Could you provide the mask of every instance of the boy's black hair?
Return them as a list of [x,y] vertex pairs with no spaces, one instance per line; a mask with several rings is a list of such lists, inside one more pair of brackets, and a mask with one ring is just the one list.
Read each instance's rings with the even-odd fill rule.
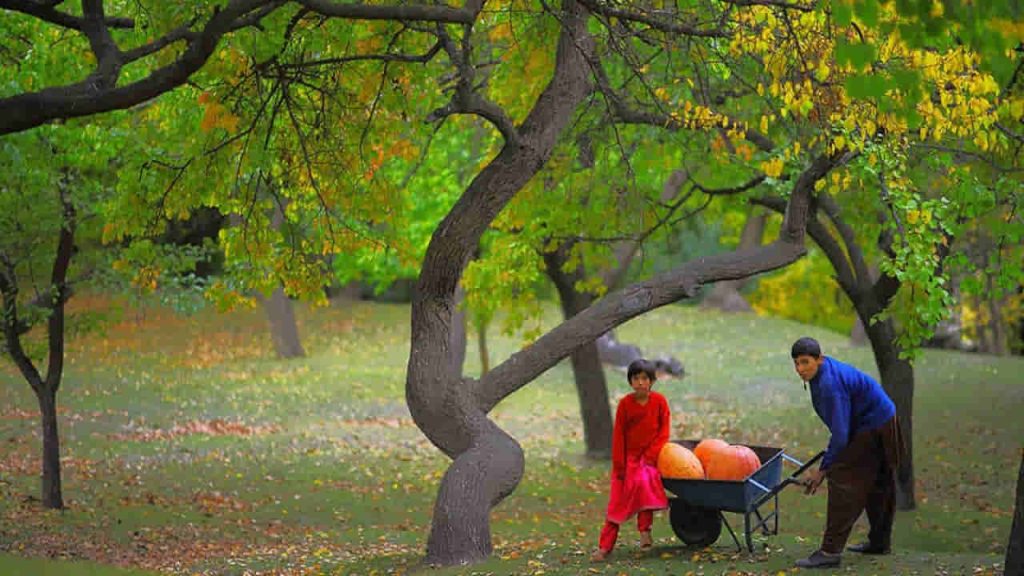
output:
[[654,363],[645,359],[637,359],[630,363],[627,370],[627,382],[631,382],[633,376],[644,371],[652,383],[656,381],[656,369]]
[[795,359],[800,356],[806,355],[815,358],[821,358],[821,349],[819,343],[815,339],[808,337],[802,337],[795,342],[792,346],[791,353],[792,358]]

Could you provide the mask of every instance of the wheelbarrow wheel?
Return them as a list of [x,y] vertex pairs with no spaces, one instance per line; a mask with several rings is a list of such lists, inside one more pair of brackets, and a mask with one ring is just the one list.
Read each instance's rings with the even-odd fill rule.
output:
[[672,499],[670,509],[670,522],[675,535],[688,546],[695,548],[703,548],[711,545],[717,541],[721,531],[722,521],[718,510],[689,505],[676,499]]

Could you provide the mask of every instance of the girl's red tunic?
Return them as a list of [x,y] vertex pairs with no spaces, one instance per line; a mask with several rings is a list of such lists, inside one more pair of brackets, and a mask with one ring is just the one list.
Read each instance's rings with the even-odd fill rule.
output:
[[668,440],[670,432],[670,415],[667,400],[660,393],[650,392],[647,404],[640,405],[633,394],[626,395],[619,403],[616,413],[613,436],[612,457],[613,462],[612,483],[607,515],[609,521],[620,524],[638,512],[644,510],[666,509],[668,503],[656,464],[661,449]]

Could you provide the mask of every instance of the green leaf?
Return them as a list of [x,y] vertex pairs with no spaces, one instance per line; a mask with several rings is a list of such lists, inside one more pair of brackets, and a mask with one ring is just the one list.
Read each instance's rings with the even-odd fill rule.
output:
[[851,98],[860,99],[879,100],[890,87],[887,77],[878,75],[866,74],[856,74],[847,78],[844,83],[845,88],[848,94]]
[[878,22],[879,11],[878,2],[874,0],[860,0],[855,5],[855,10],[858,17],[863,23],[870,27],[875,27]]
[[836,43],[835,50],[835,56],[838,64],[843,65],[850,63],[862,71],[868,65],[875,60],[877,53],[875,46],[868,44],[851,44],[845,41],[841,40]]
[[849,26],[852,21],[853,11],[851,6],[843,2],[835,2],[832,7],[832,15],[836,25],[839,26]]

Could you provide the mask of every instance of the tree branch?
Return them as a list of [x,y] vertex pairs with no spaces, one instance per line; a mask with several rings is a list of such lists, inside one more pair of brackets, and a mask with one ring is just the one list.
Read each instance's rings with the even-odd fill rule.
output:
[[728,37],[729,33],[721,27],[709,30],[704,30],[685,24],[676,23],[660,19],[648,13],[630,11],[612,7],[598,0],[579,0],[592,12],[610,18],[641,23],[660,31],[673,34],[695,37]]
[[40,374],[23,349],[18,328],[19,324],[17,303],[18,291],[17,278],[14,264],[5,252],[0,251],[0,293],[3,299],[3,309],[0,313],[0,324],[3,331],[6,351],[29,383],[35,392],[39,392],[43,384]]
[[65,320],[64,308],[68,293],[66,284],[67,274],[74,248],[74,236],[76,225],[76,212],[70,197],[68,175],[66,171],[59,185],[60,200],[62,207],[62,222],[54,264],[52,269],[50,285],[53,301],[53,308],[48,319],[48,364],[45,382],[47,390],[55,393],[61,383],[64,356]]
[[840,157],[822,157],[815,160],[795,183],[778,238],[770,245],[695,260],[682,265],[674,270],[608,295],[593,305],[557,327],[483,376],[475,385],[476,400],[484,411],[489,411],[503,399],[537,377],[574,350],[620,324],[655,308],[694,296],[702,285],[724,280],[733,280],[776,269],[795,261],[805,253],[804,238],[807,223],[809,203],[814,184],[840,162]]
[[[807,229],[808,234],[827,256],[832,265],[839,283],[846,293],[854,300],[855,291],[859,289],[857,279],[840,244],[825,225],[816,217],[808,218]],[[751,198],[751,203],[765,207],[778,213],[784,213],[786,203],[783,198],[775,196]]]
[[[225,6],[211,16],[201,31],[193,31],[188,27],[179,27],[153,42],[108,59],[117,66],[105,66],[102,61],[96,72],[81,82],[0,98],[0,135],[23,131],[54,120],[87,116],[135,106],[183,84],[204,65],[224,35],[246,26],[258,26],[261,19],[288,2],[284,0],[229,0]],[[464,23],[472,21],[479,7],[458,9],[441,6],[388,6],[353,4],[337,4],[324,0],[299,0],[306,8],[330,17],[377,20],[386,19],[403,19]],[[168,65],[158,68],[143,78],[123,86],[117,86],[117,77],[123,64],[151,54],[170,44],[182,40],[187,41],[187,46],[181,55]],[[98,40],[103,54],[106,49],[98,30],[89,37],[96,50]],[[27,0],[0,0],[0,7],[23,6]],[[93,18],[100,12],[98,0],[91,0]]]
[[446,6],[422,5],[409,5],[389,6],[341,3],[328,0],[297,0],[300,4],[309,10],[328,17],[351,19],[374,20],[425,21],[458,24],[469,24],[475,20],[478,10],[470,7],[468,2],[466,8],[453,8]]
[[[32,0],[0,0],[0,8],[29,15],[46,22],[70,29],[83,31],[86,19],[59,11],[53,7],[60,3],[50,2],[40,2]],[[133,19],[127,18],[104,18],[102,22],[107,27],[126,29],[134,28],[135,24]]]

